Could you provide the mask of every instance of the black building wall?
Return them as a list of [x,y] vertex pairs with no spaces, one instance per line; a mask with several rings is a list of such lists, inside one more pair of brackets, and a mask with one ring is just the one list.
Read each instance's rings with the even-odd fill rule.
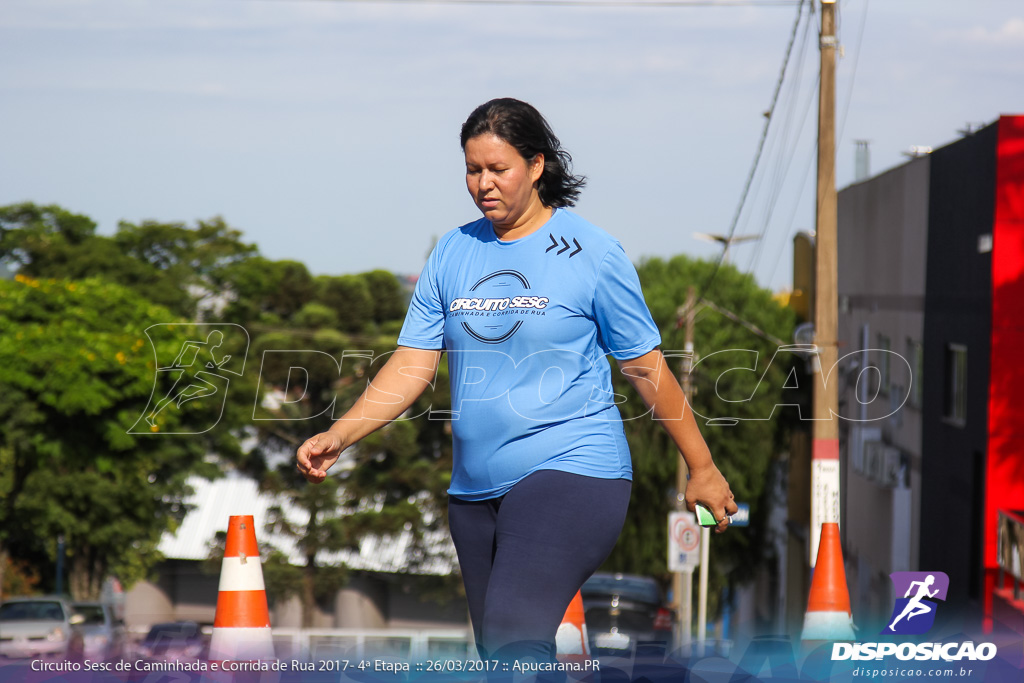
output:
[[[988,431],[988,397],[991,315],[991,252],[979,254],[979,238],[992,232],[994,214],[997,126],[993,124],[970,136],[934,152],[931,156],[924,331],[924,358],[920,569],[944,571],[950,576],[948,603],[980,618],[983,597],[983,540],[984,478]],[[963,424],[955,424],[946,417],[946,394],[950,380],[947,364],[947,350],[950,343],[967,347],[967,412]]]

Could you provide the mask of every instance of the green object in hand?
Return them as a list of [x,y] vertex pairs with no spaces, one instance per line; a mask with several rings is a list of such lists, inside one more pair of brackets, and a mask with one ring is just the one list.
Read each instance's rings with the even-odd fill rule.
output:
[[695,511],[698,524],[702,527],[714,527],[718,525],[718,522],[709,507],[705,504],[698,502],[695,505]]

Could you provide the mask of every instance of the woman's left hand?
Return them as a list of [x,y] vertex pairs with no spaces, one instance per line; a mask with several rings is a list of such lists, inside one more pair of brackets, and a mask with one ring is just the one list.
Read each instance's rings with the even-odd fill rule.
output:
[[728,483],[717,467],[712,462],[702,468],[690,470],[686,487],[685,500],[687,509],[693,512],[698,501],[709,508],[719,522],[715,529],[717,534],[723,532],[727,529],[730,522],[729,516],[739,511]]

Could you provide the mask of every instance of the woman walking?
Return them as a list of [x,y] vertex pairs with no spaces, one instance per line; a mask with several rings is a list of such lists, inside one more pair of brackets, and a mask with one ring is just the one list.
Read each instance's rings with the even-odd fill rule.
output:
[[450,529],[456,547],[478,648],[483,659],[553,661],[555,633],[570,599],[612,550],[623,524],[630,494],[631,459],[612,390],[609,354],[677,445],[691,473],[685,497],[690,510],[698,500],[712,508],[722,532],[737,509],[728,485],[714,463],[679,386],[658,348],[661,338],[644,301],[636,272],[617,240],[571,211],[585,180],[571,173],[571,160],[540,113],[527,102],[497,98],[474,109],[460,130],[468,190],[483,218],[448,232],[437,244],[419,278],[395,353],[355,404],[329,431],[310,438],[297,451],[298,468],[310,481],[320,482],[345,448],[402,414],[432,381],[442,352],[448,354],[452,396],[453,470],[449,502]]

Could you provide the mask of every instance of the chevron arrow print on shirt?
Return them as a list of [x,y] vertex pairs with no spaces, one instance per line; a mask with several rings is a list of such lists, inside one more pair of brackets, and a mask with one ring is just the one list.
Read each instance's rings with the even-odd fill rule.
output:
[[[560,255],[573,247],[566,241],[565,237],[560,237],[562,248],[557,251],[555,255]],[[552,243],[545,251],[546,253],[560,246],[559,242],[553,235],[549,233],[549,237]],[[571,251],[568,256],[570,258],[582,251],[582,247],[574,237],[571,242],[575,245],[575,250]]]

